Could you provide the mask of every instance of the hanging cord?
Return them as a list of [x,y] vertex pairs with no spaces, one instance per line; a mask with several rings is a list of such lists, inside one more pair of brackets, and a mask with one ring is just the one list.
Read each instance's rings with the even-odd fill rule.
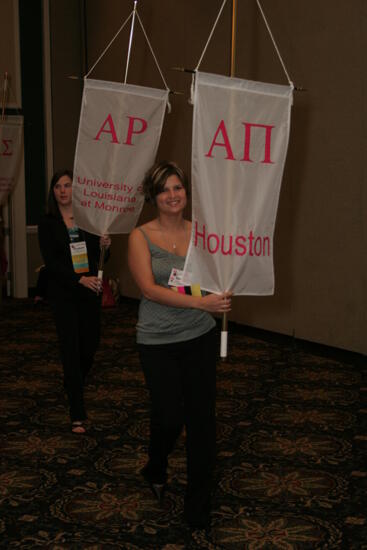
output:
[[199,71],[199,67],[205,54],[215,29],[218,22],[227,0],[224,0],[221,7],[219,12],[212,29],[206,44],[203,51],[196,68],[195,71]]
[[89,75],[103,57],[115,40],[133,15],[133,10],[128,17],[117,32],[105,49],[91,68],[88,72],[84,77],[84,78],[88,78]]
[[[284,71],[290,86],[294,90],[294,85],[290,77],[283,60],[278,47],[274,38],[267,20],[259,0],[256,0],[258,6],[272,41],[275,49]],[[194,102],[193,101],[193,92],[195,77],[195,72],[199,70],[199,68],[211,39],[220,17],[227,1],[228,0],[224,0],[221,7],[212,29],[210,33],[209,37],[205,46],[193,75],[191,89],[191,98],[190,103]]]
[[[155,54],[151,45],[140,17],[138,12],[136,9],[136,14],[142,30],[150,50],[155,62],[163,82],[167,91],[170,91],[164,77],[162,72]],[[167,103],[168,112],[171,112],[171,106],[168,100]]]
[[202,61],[210,42],[212,37],[223,10],[226,4],[227,0],[224,0],[218,14],[213,26],[206,44],[196,67],[193,72],[190,93],[190,99],[188,100],[189,104],[193,105],[194,103],[195,80],[196,72],[198,71]]
[[[136,14],[140,25],[153,57],[161,77],[167,91],[171,91],[168,87],[162,72],[155,54],[151,45],[144,27],[136,7],[134,9],[130,14],[102,53],[85,76],[84,75],[85,80],[90,74],[111,46],[120,33],[126,25],[132,16]],[[171,111],[171,105],[167,99],[167,107],[169,114]],[[130,37],[129,52],[130,56],[131,38],[133,37]],[[126,72],[125,79],[126,84],[126,78],[127,74]]]
[[140,24],[145,37],[153,57],[157,67],[162,79],[165,86],[168,91],[169,91],[169,89],[165,80],[162,72],[159,65],[156,57],[153,50],[145,30],[143,24],[141,20],[138,11],[137,13],[137,17]]
[[278,47],[276,43],[270,28],[259,0],[256,0],[258,6],[270,36],[282,66],[287,78],[289,83],[292,88],[293,89],[294,89],[294,85],[290,78],[284,62],[281,55]]

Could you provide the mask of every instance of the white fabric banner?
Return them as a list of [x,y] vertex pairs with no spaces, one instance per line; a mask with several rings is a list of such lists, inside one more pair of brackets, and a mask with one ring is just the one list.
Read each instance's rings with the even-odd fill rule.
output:
[[212,292],[232,291],[238,295],[269,295],[274,293],[273,246],[273,237],[279,194],[288,144],[293,87],[261,83],[198,72],[195,77],[192,160],[192,235],[184,271],[184,278],[199,283],[201,287]]
[[16,116],[12,117],[8,116],[4,121],[0,121],[0,205],[4,205],[12,191],[17,180],[23,147],[23,116]]
[[143,205],[144,200],[140,186],[146,172],[154,162],[159,143],[169,91],[89,79],[85,79],[74,166],[73,197],[73,211],[76,224],[83,229],[98,235],[130,232],[135,226]]

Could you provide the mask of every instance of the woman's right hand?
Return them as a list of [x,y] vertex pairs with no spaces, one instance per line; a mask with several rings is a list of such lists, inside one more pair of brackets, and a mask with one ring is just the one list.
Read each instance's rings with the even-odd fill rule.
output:
[[225,313],[231,311],[231,302],[232,292],[227,292],[219,294],[209,294],[201,298],[202,308],[204,310],[211,313]]
[[174,292],[170,289],[156,284],[152,270],[151,254],[145,237],[140,229],[136,228],[129,234],[128,259],[128,265],[135,281],[140,289],[143,296],[147,299],[170,307],[199,309],[211,313],[225,313],[231,311],[231,302],[232,292],[226,292],[219,294],[209,294],[203,297],[187,295],[179,292]]
[[95,276],[83,276],[79,279],[79,283],[83,285],[83,286],[96,293],[100,293],[102,289],[102,280]]

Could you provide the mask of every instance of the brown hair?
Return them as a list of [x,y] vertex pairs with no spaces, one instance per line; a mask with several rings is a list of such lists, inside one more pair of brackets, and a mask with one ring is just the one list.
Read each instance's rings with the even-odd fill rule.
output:
[[156,196],[162,192],[163,192],[164,186],[168,178],[173,175],[177,176],[184,188],[188,196],[189,194],[189,189],[188,178],[182,169],[175,163],[171,161],[162,161],[153,165],[146,174],[142,184],[144,196],[146,201],[156,205]]
[[47,213],[57,218],[61,218],[61,215],[59,209],[54,193],[54,187],[61,177],[66,176],[70,177],[71,180],[73,180],[73,172],[68,169],[62,169],[55,172],[51,180],[47,204]]

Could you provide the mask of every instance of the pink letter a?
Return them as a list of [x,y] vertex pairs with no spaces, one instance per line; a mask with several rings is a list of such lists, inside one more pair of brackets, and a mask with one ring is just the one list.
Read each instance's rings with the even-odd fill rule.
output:
[[[111,114],[109,114],[104,122],[101,127],[99,131],[94,139],[99,141],[101,133],[107,133],[111,134],[112,139],[111,140],[112,143],[119,143],[118,139],[117,138],[116,132]],[[109,125],[109,129],[104,129],[107,124]]]
[[[221,120],[214,137],[208,153],[204,156],[213,158],[212,155],[212,151],[215,145],[216,146],[225,147],[227,152],[227,156],[226,159],[229,160],[235,160],[231,147],[228,136],[226,128],[224,122],[224,120]],[[225,143],[216,142],[217,137],[219,133],[220,132],[221,132],[224,142]]]

